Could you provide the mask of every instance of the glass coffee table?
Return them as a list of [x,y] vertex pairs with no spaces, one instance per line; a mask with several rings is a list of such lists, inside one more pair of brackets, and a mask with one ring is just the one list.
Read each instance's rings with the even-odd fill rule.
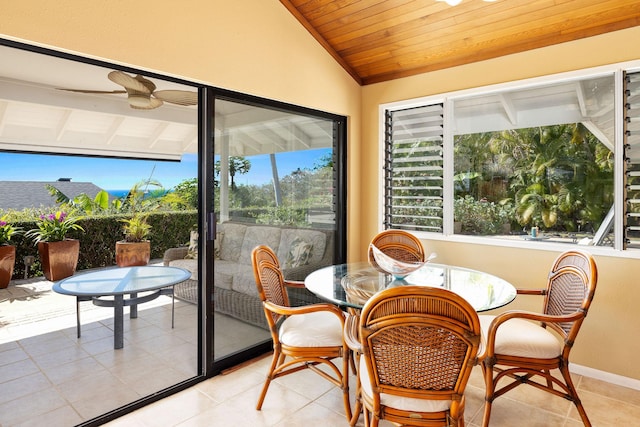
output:
[[98,306],[114,308],[114,349],[123,349],[124,309],[125,305],[130,307],[130,318],[137,318],[137,305],[154,300],[161,295],[172,295],[172,329],[174,325],[174,286],[190,278],[192,273],[182,268],[162,266],[138,266],[136,267],[110,268],[93,271],[86,273],[80,273],[57,282],[51,287],[55,292],[66,295],[76,296],[77,324],[77,334],[79,339],[81,335],[80,316],[80,301],[91,301]]

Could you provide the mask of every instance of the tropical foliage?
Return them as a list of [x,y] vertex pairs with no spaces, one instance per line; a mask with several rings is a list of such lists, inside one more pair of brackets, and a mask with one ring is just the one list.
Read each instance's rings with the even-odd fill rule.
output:
[[[333,158],[328,154],[318,158],[312,167],[298,168],[287,175],[278,179],[276,183],[272,182],[263,184],[235,184],[229,189],[228,200],[229,209],[237,212],[244,211],[247,218],[263,224],[298,226],[309,226],[307,212],[316,207],[330,207],[333,199]],[[251,161],[243,157],[230,157],[230,175],[233,168],[235,174],[243,174],[251,170]],[[219,207],[220,195],[220,187],[216,185],[214,195],[215,205]],[[216,174],[220,172],[220,163],[216,161]]]
[[22,231],[20,228],[15,226],[9,222],[7,214],[0,219],[0,245],[6,245],[10,243],[13,236],[18,234]]
[[455,141],[456,198],[471,196],[476,200],[484,199],[496,203],[512,202],[515,209],[512,221],[524,227],[536,226],[549,230],[572,232],[597,229],[613,203],[613,153],[581,124],[560,125],[459,136]]
[[50,242],[63,241],[67,236],[70,231],[75,230],[84,231],[84,229],[77,223],[81,218],[62,211],[58,211],[49,215],[42,214],[36,224],[37,228],[29,230],[25,234],[25,236],[33,240],[36,244],[39,242]]
[[[251,162],[243,156],[231,156],[228,160],[228,171],[230,178],[230,185],[232,190],[236,190],[235,179],[236,174],[245,174],[249,172],[251,168]],[[214,165],[214,171],[216,175],[220,175],[222,166],[220,161],[216,161]],[[215,184],[220,184],[217,180]]]
[[460,224],[462,234],[494,235],[503,233],[509,227],[513,217],[514,210],[512,204],[506,201],[502,203],[490,202],[485,199],[477,200],[470,195],[454,199],[454,221]]
[[124,241],[131,243],[144,241],[150,235],[151,227],[147,220],[147,215],[137,213],[132,218],[120,220],[123,224]]

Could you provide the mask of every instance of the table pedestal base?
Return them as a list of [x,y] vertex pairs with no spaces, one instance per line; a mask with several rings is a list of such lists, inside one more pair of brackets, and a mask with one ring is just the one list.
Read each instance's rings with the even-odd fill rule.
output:
[[174,285],[170,287],[161,289],[149,294],[138,297],[138,293],[131,293],[129,299],[122,295],[116,295],[111,298],[100,296],[94,296],[90,297],[82,296],[77,296],[76,304],[77,314],[77,337],[81,338],[80,307],[80,302],[85,301],[92,301],[94,305],[102,307],[114,307],[114,349],[119,349],[123,348],[124,324],[124,306],[130,306],[130,319],[137,318],[138,314],[137,305],[154,300],[161,295],[171,295],[172,299],[172,318],[171,325],[174,329],[175,308]]

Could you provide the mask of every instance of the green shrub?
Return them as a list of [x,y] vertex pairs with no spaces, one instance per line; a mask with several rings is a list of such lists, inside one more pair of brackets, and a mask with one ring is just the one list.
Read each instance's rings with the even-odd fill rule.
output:
[[[123,239],[122,220],[130,218],[130,215],[120,214],[111,215],[86,217],[77,222],[85,231],[74,230],[69,232],[67,237],[80,240],[80,253],[77,270],[106,267],[115,265],[115,242]],[[158,259],[162,258],[166,249],[187,244],[190,236],[190,231],[196,228],[198,223],[198,211],[174,211],[152,212],[147,215],[147,221],[152,227],[147,239],[151,240],[152,259]],[[30,269],[29,276],[37,276],[42,275],[37,248],[33,241],[23,235],[13,236],[12,242],[16,247],[16,262],[13,279],[24,278],[24,256],[34,256],[36,261]],[[36,227],[36,219],[13,223],[23,229],[32,229]]]
[[504,224],[510,224],[513,219],[513,206],[509,203],[498,203],[481,200],[475,200],[471,195],[454,199],[454,222],[461,223],[461,233],[473,235],[489,235],[504,234]]

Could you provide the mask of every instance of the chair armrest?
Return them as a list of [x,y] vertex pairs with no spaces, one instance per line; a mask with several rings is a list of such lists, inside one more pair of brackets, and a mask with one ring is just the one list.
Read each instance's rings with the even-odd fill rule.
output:
[[172,248],[167,249],[164,253],[163,260],[163,265],[168,266],[170,261],[180,259],[184,259],[188,252],[188,246]]
[[288,316],[315,312],[326,311],[331,312],[338,316],[343,326],[345,321],[344,314],[337,306],[330,304],[321,304],[323,303],[294,307],[287,307],[278,305],[268,301],[262,303],[266,309],[277,314]]
[[284,283],[284,285],[287,287],[292,288],[305,289],[305,286],[304,281],[294,280],[286,280],[285,278]]
[[302,281],[311,273],[323,267],[327,266],[332,264],[325,264],[321,262],[318,263],[310,264],[294,267],[287,268],[282,270],[284,276],[286,280],[295,281]]
[[534,295],[543,296],[547,294],[547,289],[517,289],[516,292],[519,295]]

